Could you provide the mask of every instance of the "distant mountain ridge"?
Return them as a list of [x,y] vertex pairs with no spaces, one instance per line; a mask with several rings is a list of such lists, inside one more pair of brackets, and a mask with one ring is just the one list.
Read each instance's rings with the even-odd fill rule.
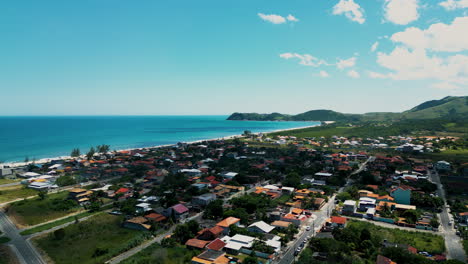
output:
[[245,120],[268,121],[343,121],[347,122],[358,121],[383,121],[409,119],[428,119],[449,117],[464,116],[468,115],[468,96],[448,96],[439,100],[433,100],[422,103],[409,110],[400,113],[384,112],[374,112],[362,114],[354,114],[342,113],[331,110],[326,110],[322,109],[318,110],[313,110],[295,115],[291,115],[276,113],[267,114],[249,113],[234,113],[228,117],[228,120]]

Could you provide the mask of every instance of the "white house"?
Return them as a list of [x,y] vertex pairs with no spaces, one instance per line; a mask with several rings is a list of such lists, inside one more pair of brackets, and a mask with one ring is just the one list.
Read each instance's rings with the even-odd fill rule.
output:
[[268,224],[263,221],[258,221],[248,226],[248,230],[251,232],[258,233],[270,233],[275,227]]

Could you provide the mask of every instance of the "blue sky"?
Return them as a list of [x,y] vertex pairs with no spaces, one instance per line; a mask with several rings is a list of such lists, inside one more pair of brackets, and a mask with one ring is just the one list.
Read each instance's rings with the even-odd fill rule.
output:
[[298,113],[313,109],[329,109],[352,113],[379,111],[403,111],[427,100],[436,99],[449,95],[467,95],[468,88],[468,0],[320,0],[158,1],[91,0],[73,1],[32,1],[5,1],[0,4],[0,34],[1,38],[0,61],[0,115],[75,115],[228,114],[232,112],[269,112]]

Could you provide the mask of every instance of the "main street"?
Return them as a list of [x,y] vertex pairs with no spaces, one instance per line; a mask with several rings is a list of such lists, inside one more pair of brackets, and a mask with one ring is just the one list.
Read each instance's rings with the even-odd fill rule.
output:
[[456,231],[451,224],[455,223],[450,224],[451,220],[448,209],[445,193],[444,187],[441,183],[439,174],[435,171],[429,171],[430,180],[437,185],[437,192],[438,196],[442,198],[444,202],[443,211],[439,214],[441,219],[440,232],[444,237],[447,250],[447,257],[450,259],[456,259],[465,262],[466,260],[466,255],[463,248],[461,238],[456,235]]
[[25,264],[44,264],[46,263],[41,256],[31,244],[31,243],[19,234],[19,231],[4,212],[0,209],[0,228],[11,240],[9,243],[17,250],[13,250],[16,254],[20,263]]
[[[286,252],[278,257],[273,263],[284,264],[288,264],[292,263],[295,258],[294,252],[298,248],[300,244],[310,236],[311,237],[315,235],[320,228],[324,225],[326,221],[330,216],[332,212],[335,207],[335,201],[336,195],[344,191],[345,187],[346,187],[352,184],[352,180],[348,179],[344,187],[342,187],[338,190],[336,194],[332,196],[323,208],[319,211],[314,213],[315,219],[308,220],[308,223],[311,227],[310,231],[305,230],[293,243],[289,248],[287,248]],[[365,162],[361,164],[359,168],[350,175],[356,174],[364,170],[367,164],[375,159],[374,157],[369,157]]]

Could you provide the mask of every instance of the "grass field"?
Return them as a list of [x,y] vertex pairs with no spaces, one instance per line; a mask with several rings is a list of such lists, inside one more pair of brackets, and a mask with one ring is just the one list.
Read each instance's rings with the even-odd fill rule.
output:
[[0,244],[0,264],[19,264],[19,263],[14,255],[14,254],[8,246]]
[[68,217],[52,222],[42,225],[38,226],[25,230],[20,233],[22,235],[29,235],[47,230],[52,228],[58,226],[71,222],[75,221],[76,218],[80,219],[94,214],[96,213],[87,212],[83,212],[83,213],[78,214]]
[[299,138],[310,137],[330,137],[334,135],[345,135],[347,131],[351,129],[350,127],[312,127],[314,128],[309,128],[293,130],[278,132],[267,134],[272,137],[281,135],[284,136],[294,136]]
[[444,160],[450,162],[454,162],[467,161],[468,159],[468,149],[462,149],[458,150],[446,150],[439,153],[432,153],[426,154],[426,156],[432,159],[437,160]]
[[123,264],[172,264],[182,264],[189,263],[192,257],[199,254],[201,252],[187,249],[183,246],[178,246],[171,248],[166,248],[162,247],[158,244],[154,244],[152,245],[126,260],[120,263]]
[[463,246],[466,254],[468,255],[468,240],[463,240]]
[[27,226],[35,225],[59,218],[82,209],[78,204],[72,204],[72,206],[62,206],[71,201],[66,201],[68,194],[67,190],[59,193],[49,194],[44,200],[40,200],[38,197],[32,199],[24,200],[12,203],[8,209],[8,215],[14,219],[18,225]]
[[352,227],[360,229],[368,228],[371,233],[373,237],[378,237],[379,240],[382,241],[386,239],[390,242],[394,243],[405,244],[411,245],[420,251],[424,251],[436,254],[445,252],[445,245],[443,237],[441,236],[424,232],[408,231],[397,229],[386,228],[375,225],[370,223],[358,221],[349,221],[347,227]]
[[37,191],[27,188],[22,185],[18,185],[16,186],[4,187],[0,188],[0,203],[3,203],[11,201],[16,199],[20,199],[25,198],[31,196],[37,195]]
[[12,179],[0,178],[0,185],[12,183],[20,181],[22,179]]
[[123,216],[115,216],[107,214],[101,214],[76,224],[70,225],[64,228],[65,236],[61,239],[57,239],[52,233],[32,240],[56,263],[67,264],[77,263],[84,264],[91,264],[104,263],[105,261],[118,254],[123,250],[127,249],[130,242],[141,235],[141,231],[126,229],[122,228],[121,224],[123,220]]

